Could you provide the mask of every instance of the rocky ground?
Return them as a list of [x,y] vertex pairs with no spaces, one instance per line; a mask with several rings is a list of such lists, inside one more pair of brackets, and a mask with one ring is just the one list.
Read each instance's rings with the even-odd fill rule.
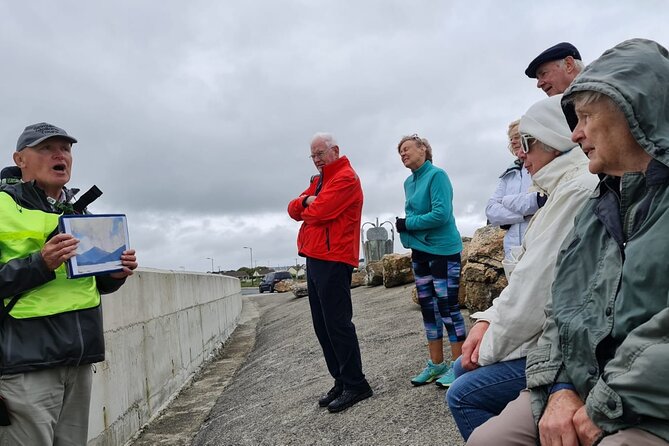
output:
[[[220,356],[202,372],[202,379],[183,392],[160,419],[152,424],[134,444],[251,445],[421,445],[429,444],[459,445],[463,442],[444,402],[444,391],[433,385],[412,387],[408,379],[423,367],[427,354],[419,308],[410,299],[411,284],[389,289],[382,287],[361,287],[353,290],[354,320],[360,341],[364,370],[375,393],[373,397],[341,413],[331,414],[317,405],[317,400],[332,384],[311,325],[307,298],[296,299],[291,293],[245,296],[245,319]],[[185,425],[183,418],[190,418],[190,427]]]

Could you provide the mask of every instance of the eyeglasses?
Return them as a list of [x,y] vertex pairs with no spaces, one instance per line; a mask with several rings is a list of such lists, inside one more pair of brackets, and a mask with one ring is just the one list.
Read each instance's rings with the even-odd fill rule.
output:
[[335,146],[331,147],[327,148],[329,149],[319,151],[313,154],[309,155],[309,157],[312,161],[316,159],[316,158],[320,159],[324,159],[325,154]]
[[521,134],[520,137],[521,148],[523,152],[525,154],[529,153],[531,145],[536,141],[536,138],[531,135],[527,134]]

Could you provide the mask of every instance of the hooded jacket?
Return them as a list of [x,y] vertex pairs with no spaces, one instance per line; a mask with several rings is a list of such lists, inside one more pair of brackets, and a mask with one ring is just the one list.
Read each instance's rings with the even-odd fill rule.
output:
[[564,94],[563,108],[572,127],[577,121],[570,100],[574,92],[597,91],[611,98],[627,119],[631,133],[642,148],[653,158],[645,173],[629,172],[620,177],[606,176],[576,219],[574,229],[565,242],[558,258],[552,292],[552,304],[547,307],[547,321],[537,347],[527,357],[527,384],[531,391],[533,413],[538,421],[543,411],[553,383],[570,383],[585,403],[588,417],[607,434],[631,427],[639,428],[669,441],[669,385],[665,377],[669,366],[669,272],[665,256],[669,250],[669,107],[669,52],[655,42],[634,38],[607,51],[580,74]]
[[512,247],[520,246],[532,215],[539,209],[536,193],[528,191],[532,181],[530,176],[520,160],[516,160],[513,164],[508,167],[502,174],[495,191],[488,201],[486,208],[486,216],[490,224],[497,226],[509,225],[503,241],[505,255],[508,259]]
[[[342,156],[331,163],[323,166],[321,175],[316,175],[311,179],[310,186],[297,198],[291,201],[288,206],[288,213],[295,221],[304,221],[299,231],[297,242],[299,255],[321,260],[341,262],[355,267],[359,266],[360,233],[363,196],[360,180],[346,157]],[[316,196],[316,200],[305,208],[302,196]]]
[[[125,282],[107,276],[79,279],[64,279],[64,265],[55,272],[48,269],[39,252],[44,242],[40,241],[56,230],[56,216],[60,214],[47,200],[45,193],[33,182],[2,185],[0,192],[1,212],[11,211],[12,215],[0,214],[4,228],[0,238],[0,294],[3,318],[0,322],[0,374],[9,374],[32,371],[60,366],[87,364],[104,360],[104,345],[101,307],[99,303],[91,307],[79,308],[72,306],[67,310],[68,295],[58,296],[65,304],[53,315],[53,301],[47,308],[31,307],[39,304],[40,289],[46,290],[57,281],[59,290],[82,287],[89,293],[109,293],[117,290]],[[20,296],[13,311],[7,312],[7,307],[12,297],[33,291],[29,308],[19,309],[22,305]],[[20,253],[15,251],[16,246],[27,247],[27,243],[13,245],[12,241],[22,237],[35,239],[34,251]],[[31,226],[40,213],[44,214],[44,225],[38,233]],[[53,298],[55,294],[51,292],[45,296]],[[65,189],[66,198],[72,194]]]
[[591,195],[597,184],[597,177],[588,172],[588,160],[578,146],[556,158],[535,173],[531,190],[539,191],[549,196],[546,203],[534,216],[529,224],[522,247],[522,253],[507,286],[489,309],[472,314],[472,318],[490,322],[489,326],[481,342],[479,352],[479,364],[484,365],[525,357],[530,349],[535,346],[545,320],[543,308],[550,298],[550,286],[554,271],[555,263],[561,244],[572,228],[574,217]]

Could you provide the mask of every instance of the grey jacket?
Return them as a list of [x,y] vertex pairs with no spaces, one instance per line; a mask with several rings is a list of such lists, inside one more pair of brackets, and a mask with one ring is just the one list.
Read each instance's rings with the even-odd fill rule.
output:
[[669,441],[669,384],[665,378],[669,367],[669,268],[666,257],[669,247],[669,98],[669,55],[666,49],[651,41],[635,39],[623,43],[606,52],[583,71],[564,94],[563,107],[570,123],[577,122],[569,98],[573,93],[586,90],[600,91],[611,98],[625,114],[634,138],[653,158],[645,174],[627,173],[621,177],[604,177],[595,193],[576,218],[572,234],[566,239],[558,258],[552,293],[552,305],[547,306],[547,321],[537,347],[527,357],[527,384],[531,391],[533,412],[537,421],[543,412],[551,386],[556,383],[572,383],[585,403],[588,415],[606,434],[630,427],[640,428]]

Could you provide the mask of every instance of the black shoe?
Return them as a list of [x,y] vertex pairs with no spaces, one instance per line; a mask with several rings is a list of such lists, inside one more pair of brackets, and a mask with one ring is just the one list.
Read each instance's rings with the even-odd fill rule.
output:
[[326,395],[322,396],[319,400],[318,403],[320,407],[326,407],[333,401],[343,393],[343,387],[336,385],[328,391]]
[[334,413],[342,411],[352,406],[358,402],[370,397],[373,395],[373,390],[369,387],[361,390],[344,390],[340,396],[338,397],[327,406],[329,412]]

